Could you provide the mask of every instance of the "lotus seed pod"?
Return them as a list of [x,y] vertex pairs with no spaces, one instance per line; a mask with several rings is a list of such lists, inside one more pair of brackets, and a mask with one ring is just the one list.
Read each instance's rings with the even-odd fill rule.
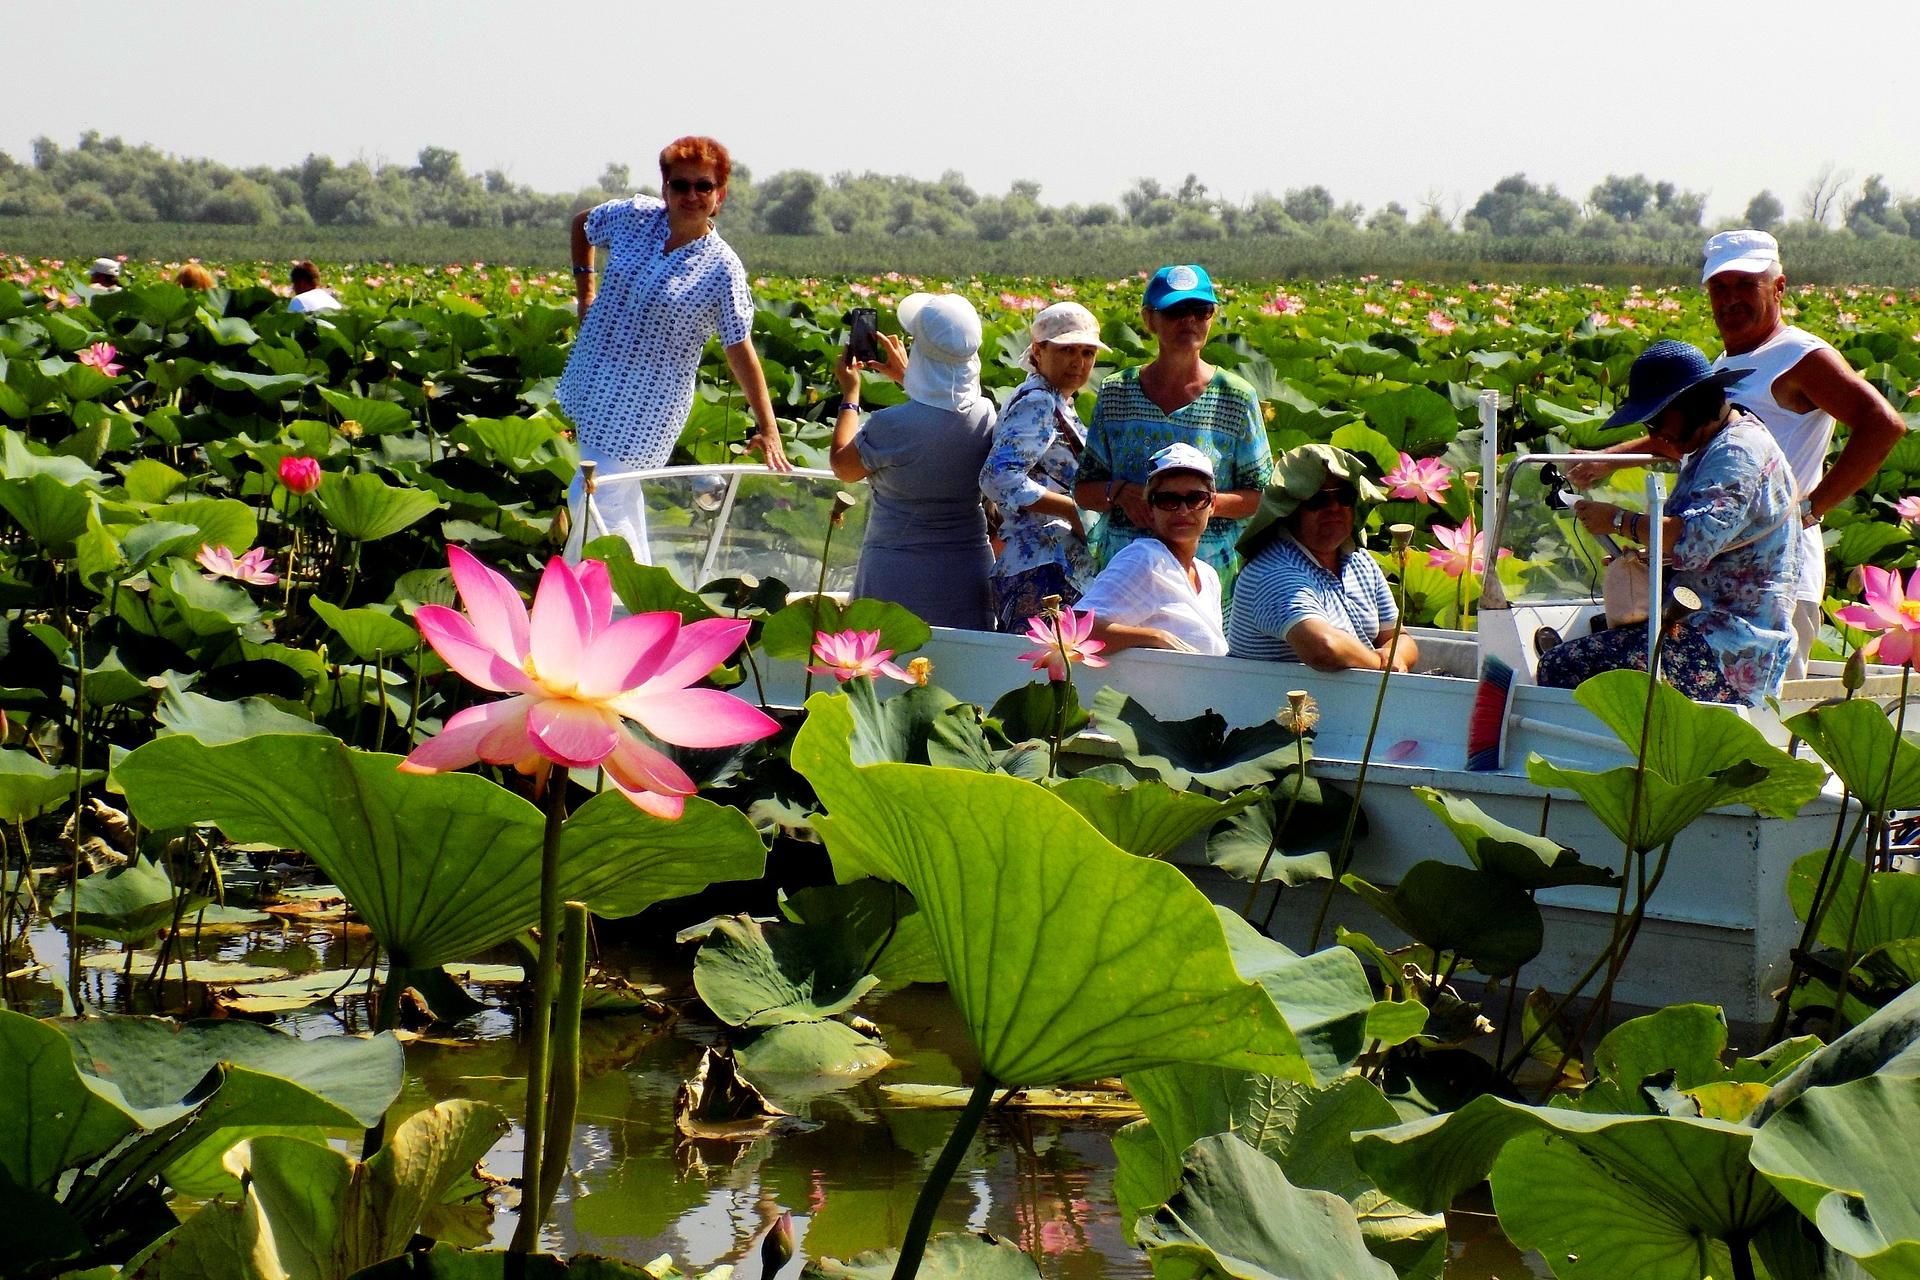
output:
[[1390,527],[1391,548],[1395,555],[1403,555],[1409,548],[1414,529],[1411,524],[1397,523]]

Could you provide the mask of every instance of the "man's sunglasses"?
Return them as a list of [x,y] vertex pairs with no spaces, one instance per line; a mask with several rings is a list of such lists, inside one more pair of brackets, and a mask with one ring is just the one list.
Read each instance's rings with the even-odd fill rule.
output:
[[1160,314],[1168,318],[1177,320],[1197,317],[1202,318],[1210,317],[1216,309],[1214,305],[1202,301],[1188,300],[1160,310]]
[[1179,509],[1195,511],[1212,504],[1215,494],[1210,490],[1197,490],[1177,492],[1165,490],[1159,490],[1150,495],[1149,502],[1154,509],[1170,512]]
[[1320,511],[1336,503],[1347,508],[1354,507],[1358,498],[1356,492],[1349,487],[1318,491],[1300,504],[1300,509],[1306,511]]
[[718,188],[718,184],[708,179],[691,180],[684,178],[672,178],[667,180],[666,185],[674,194],[683,195],[696,192],[702,195],[710,194]]

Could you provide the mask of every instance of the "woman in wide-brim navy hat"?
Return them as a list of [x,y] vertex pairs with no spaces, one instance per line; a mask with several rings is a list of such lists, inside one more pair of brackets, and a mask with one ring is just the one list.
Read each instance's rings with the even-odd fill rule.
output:
[[[1672,624],[1662,649],[1662,676],[1695,700],[1755,704],[1777,689],[1795,641],[1791,622],[1800,551],[1792,469],[1764,424],[1727,398],[1745,371],[1713,370],[1705,355],[1691,344],[1663,339],[1644,350],[1630,369],[1627,397],[1608,419],[1607,426],[1645,423],[1655,444],[1680,460],[1680,474],[1665,510],[1660,539],[1672,571],[1666,577],[1669,588],[1687,586],[1703,603],[1697,614]],[[1557,646],[1541,654],[1537,674],[1539,684],[1570,688],[1605,670],[1646,667],[1647,623],[1613,628]],[[1648,515],[1609,502],[1580,500],[1574,514],[1590,532],[1646,544]]]

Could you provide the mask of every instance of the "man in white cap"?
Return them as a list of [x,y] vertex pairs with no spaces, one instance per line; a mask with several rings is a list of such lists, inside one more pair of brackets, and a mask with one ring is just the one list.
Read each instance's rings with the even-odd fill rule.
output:
[[[1768,426],[1793,469],[1804,533],[1802,576],[1796,592],[1795,649],[1786,678],[1804,677],[1811,645],[1819,630],[1825,593],[1825,556],[1819,520],[1872,479],[1906,428],[1890,404],[1826,341],[1783,320],[1785,279],[1776,238],[1762,230],[1742,229],[1717,233],[1706,242],[1702,278],[1725,350],[1714,367],[1751,371],[1734,399]],[[1585,488],[1609,469],[1594,463],[1571,468],[1569,479]],[[1847,440],[1829,467],[1827,459],[1836,423],[1847,426]],[[1640,452],[1657,445],[1643,437],[1609,451]]]
[[89,286],[100,293],[120,289],[122,264],[112,257],[100,257],[93,262],[89,270]]

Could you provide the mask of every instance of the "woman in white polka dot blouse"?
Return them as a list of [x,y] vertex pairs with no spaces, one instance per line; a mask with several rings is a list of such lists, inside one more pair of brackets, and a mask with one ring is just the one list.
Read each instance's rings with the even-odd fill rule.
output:
[[[683,137],[660,152],[663,199],[643,195],[604,203],[575,217],[570,240],[582,326],[555,394],[577,429],[581,458],[596,463],[604,474],[666,465],[692,406],[701,356],[708,338],[717,333],[759,430],[754,445],[774,471],[790,471],[751,333],[754,308],[743,264],[712,226],[726,196],[731,161],[725,148],[710,137]],[[638,485],[602,492],[595,503],[609,531],[638,537]],[[593,264],[594,246],[606,250],[598,289]]]

